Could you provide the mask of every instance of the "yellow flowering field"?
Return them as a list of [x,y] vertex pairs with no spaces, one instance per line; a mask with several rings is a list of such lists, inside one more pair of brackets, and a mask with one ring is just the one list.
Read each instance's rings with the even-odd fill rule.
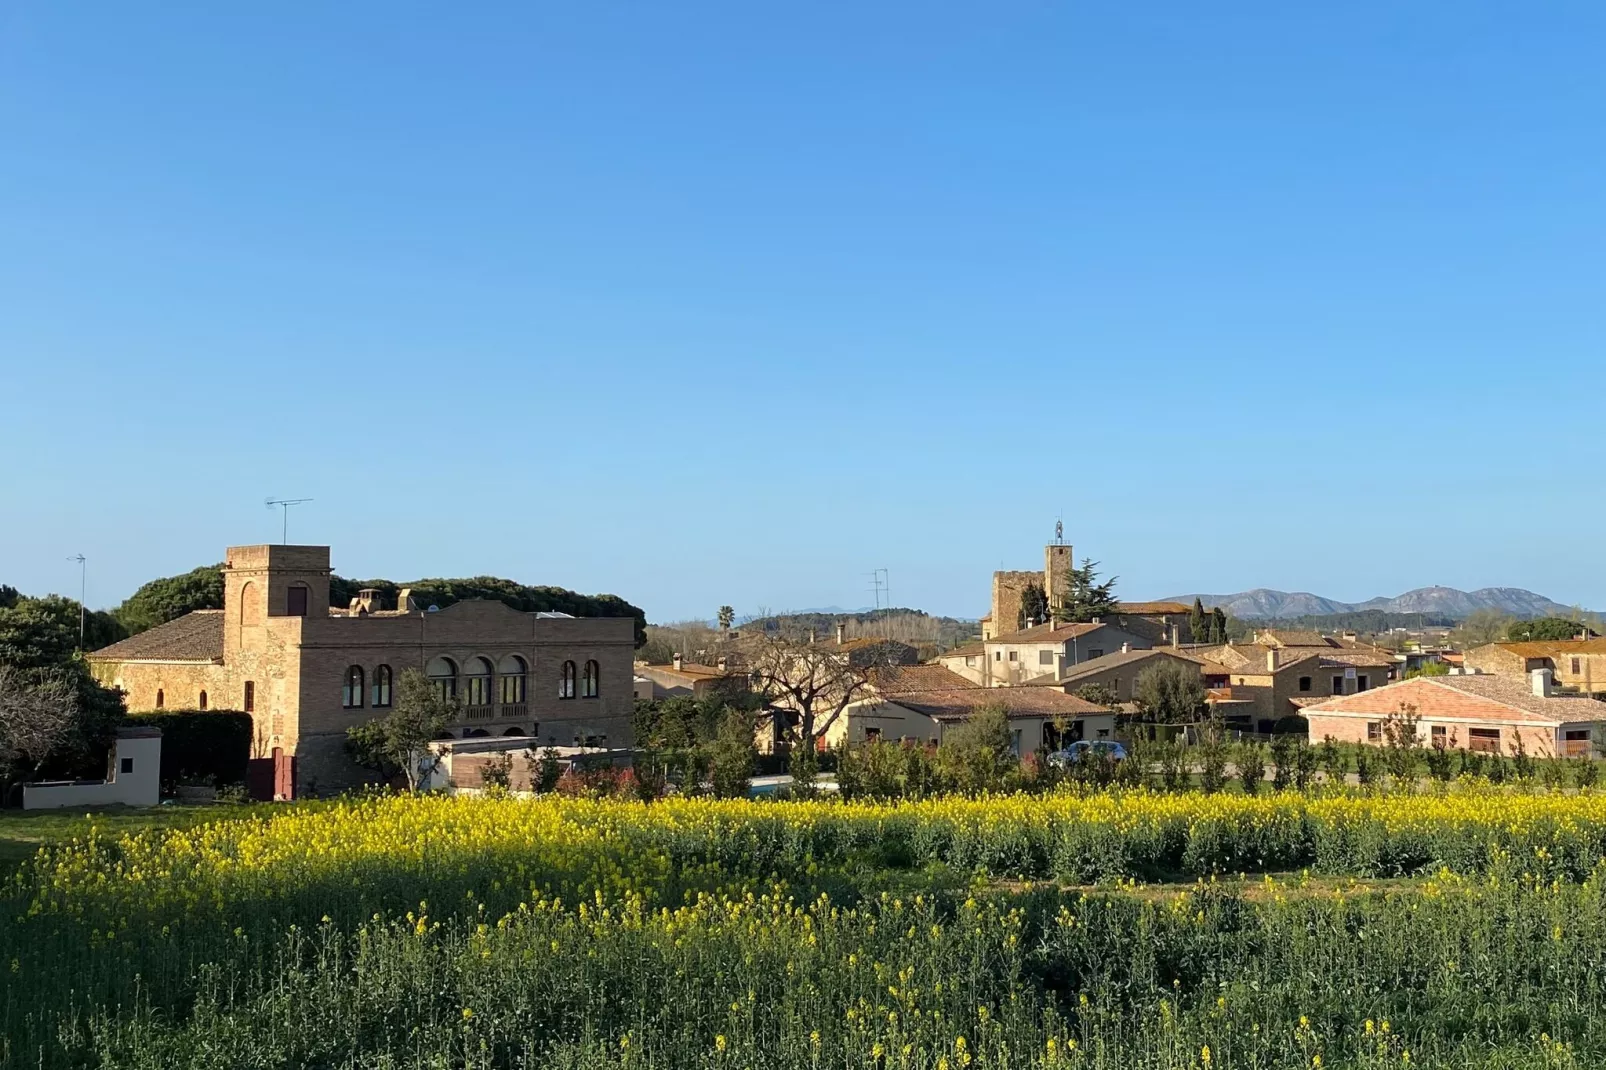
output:
[[8,1061],[21,1065],[282,1067],[521,1066],[944,1067],[1592,1066],[1606,1059],[1606,796],[1465,787],[1434,794],[1210,795],[1123,793],[935,799],[905,804],[374,797],[278,808],[264,815],[165,833],[98,835],[41,855],[7,887],[0,961],[10,964],[2,1010]]

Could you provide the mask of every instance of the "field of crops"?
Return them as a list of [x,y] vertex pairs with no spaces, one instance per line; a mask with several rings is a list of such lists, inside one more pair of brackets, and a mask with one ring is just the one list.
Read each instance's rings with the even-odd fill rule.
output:
[[1139,792],[880,804],[390,798],[276,808],[268,815],[169,832],[90,838],[25,865],[5,894],[0,960],[9,970],[0,1009],[9,1064],[165,1067],[1086,1067],[1600,1066],[1606,1054],[1606,795],[1463,787],[1424,795],[1156,795]]

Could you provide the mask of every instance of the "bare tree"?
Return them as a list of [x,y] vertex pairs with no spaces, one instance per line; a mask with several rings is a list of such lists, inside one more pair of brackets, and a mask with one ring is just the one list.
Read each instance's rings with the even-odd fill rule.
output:
[[77,691],[70,681],[56,675],[37,679],[11,666],[0,665],[0,777],[8,781],[35,773],[51,754],[71,743],[79,727],[80,704]]
[[755,689],[769,703],[795,714],[798,723],[777,731],[777,738],[807,748],[815,748],[817,740],[830,732],[849,705],[870,695],[873,672],[888,660],[872,648],[849,653],[832,643],[803,641],[777,635],[755,637],[744,645],[743,656]]

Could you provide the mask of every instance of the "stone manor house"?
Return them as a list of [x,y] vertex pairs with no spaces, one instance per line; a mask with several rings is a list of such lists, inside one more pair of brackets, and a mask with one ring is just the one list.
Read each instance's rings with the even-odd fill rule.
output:
[[124,691],[129,710],[235,709],[251,714],[254,727],[253,758],[274,758],[282,794],[306,795],[346,788],[365,778],[344,751],[347,728],[389,711],[401,672],[423,668],[437,688],[460,701],[459,721],[450,727],[449,737],[529,736],[532,746],[630,746],[634,623],[631,618],[578,618],[559,613],[517,611],[498,601],[477,600],[420,608],[404,588],[395,607],[380,607],[373,591],[365,591],[346,608],[330,608],[330,549],[322,546],[258,545],[233,547],[226,551],[224,609],[195,611],[89,655],[97,678]]

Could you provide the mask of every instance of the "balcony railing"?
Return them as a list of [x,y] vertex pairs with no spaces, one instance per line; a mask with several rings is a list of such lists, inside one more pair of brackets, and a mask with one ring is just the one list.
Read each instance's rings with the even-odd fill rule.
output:
[[1587,740],[1564,740],[1561,744],[1561,753],[1563,757],[1589,757],[1592,753],[1592,741]]
[[467,706],[463,708],[463,720],[470,721],[481,721],[494,719],[495,707],[488,705],[481,706]]
[[520,704],[501,704],[499,717],[502,719],[525,719],[528,715],[528,704],[518,703]]

